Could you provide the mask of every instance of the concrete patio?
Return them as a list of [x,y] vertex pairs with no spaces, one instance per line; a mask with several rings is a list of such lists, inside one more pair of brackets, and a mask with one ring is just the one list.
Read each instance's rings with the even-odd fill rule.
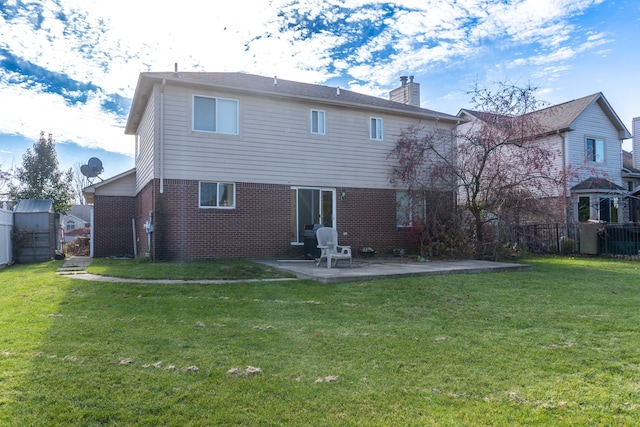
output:
[[531,270],[531,266],[523,264],[504,263],[474,260],[440,261],[434,261],[418,262],[412,259],[404,258],[382,258],[366,259],[356,258],[353,262],[353,268],[349,267],[348,262],[340,261],[337,266],[328,269],[324,262],[318,267],[313,260],[253,260],[255,261],[292,274],[301,279],[308,279],[327,284],[354,281],[392,278],[401,277],[452,274],[464,274],[509,271],[526,271]]

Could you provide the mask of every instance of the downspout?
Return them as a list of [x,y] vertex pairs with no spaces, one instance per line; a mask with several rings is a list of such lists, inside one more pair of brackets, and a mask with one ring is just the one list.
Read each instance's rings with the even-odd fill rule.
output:
[[[94,200],[94,205],[91,207],[90,212],[90,257],[93,258],[94,256],[94,232],[95,228],[94,219],[94,210],[95,202]],[[95,192],[94,194],[94,199],[95,197]]]
[[567,132],[559,133],[559,130],[558,133],[562,141],[562,147],[563,145],[562,154],[563,185],[562,193],[563,197],[563,207],[565,219],[565,223],[569,223],[568,204],[568,192],[567,185],[568,187],[567,168],[567,155],[568,151],[567,140]]
[[166,83],[166,79],[162,79],[162,84],[160,96],[160,114],[159,145],[159,168],[160,188],[159,190],[162,195],[164,188],[164,92]]

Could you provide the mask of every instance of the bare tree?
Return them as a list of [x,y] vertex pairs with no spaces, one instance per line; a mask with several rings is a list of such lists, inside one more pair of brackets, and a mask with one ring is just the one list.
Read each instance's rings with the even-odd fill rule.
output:
[[[509,83],[499,83],[496,90],[476,86],[469,92],[475,109],[467,111],[473,119],[458,126],[453,145],[446,142],[451,139],[445,132],[435,129],[419,137],[423,131],[419,126],[410,127],[401,134],[391,155],[399,160],[393,179],[419,195],[435,188],[443,188],[456,193],[468,238],[472,241],[476,257],[496,256],[497,245],[505,238],[500,233],[519,221],[520,215],[548,211],[548,202],[558,197],[558,189],[565,188],[566,172],[556,161],[562,152],[547,139],[548,130],[541,127],[539,115],[532,114],[544,104],[535,98],[536,88],[530,85],[521,88]],[[542,200],[547,206],[539,210]],[[441,223],[444,218],[437,219]]]
[[74,164],[73,171],[73,187],[74,197],[76,204],[84,205],[86,202],[84,196],[83,189],[91,184],[88,178],[83,174],[81,170],[82,165],[81,161]]
[[9,170],[0,169],[0,202],[8,201],[9,191],[9,185],[11,180],[12,174]]

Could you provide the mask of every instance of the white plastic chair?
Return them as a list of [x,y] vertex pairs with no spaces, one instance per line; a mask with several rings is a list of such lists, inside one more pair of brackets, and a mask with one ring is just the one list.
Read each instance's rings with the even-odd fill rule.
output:
[[350,266],[352,268],[352,258],[351,247],[338,245],[338,235],[336,229],[329,227],[321,227],[316,231],[316,235],[318,243],[317,247],[321,250],[321,255],[316,261],[316,265],[319,266],[323,258],[325,258],[327,263],[327,268],[331,268],[333,262],[335,261],[334,267],[339,260],[349,260]]

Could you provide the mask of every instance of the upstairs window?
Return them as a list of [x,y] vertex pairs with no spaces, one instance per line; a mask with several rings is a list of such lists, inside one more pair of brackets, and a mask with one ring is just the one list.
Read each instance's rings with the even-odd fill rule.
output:
[[73,230],[76,228],[75,223],[73,220],[68,220],[65,225],[65,230],[68,231]]
[[586,138],[586,156],[588,161],[593,162],[600,163],[604,162],[605,158],[605,144],[603,139],[590,138]]
[[236,135],[238,132],[238,100],[200,96],[193,96],[193,130]]
[[311,133],[325,135],[325,112],[321,110],[311,110]]
[[199,208],[235,208],[235,183],[208,182],[200,182],[199,189]]
[[370,120],[370,139],[375,140],[382,140],[383,138],[383,119],[381,118],[371,117]]

